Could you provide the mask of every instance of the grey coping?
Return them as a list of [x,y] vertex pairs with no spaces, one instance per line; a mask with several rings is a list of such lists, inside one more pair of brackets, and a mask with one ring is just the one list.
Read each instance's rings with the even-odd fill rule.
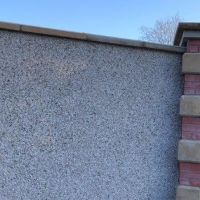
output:
[[32,26],[19,24],[3,22],[0,22],[0,30],[5,30],[16,31],[26,33],[38,34],[43,35],[49,36],[66,38],[80,40],[96,42],[109,44],[112,45],[117,45],[131,47],[143,48],[156,50],[163,51],[179,53],[183,53],[187,50],[183,47],[168,45],[159,44],[136,40],[126,39],[113,37],[97,35],[93,34],[75,32],[60,30],[47,28]]

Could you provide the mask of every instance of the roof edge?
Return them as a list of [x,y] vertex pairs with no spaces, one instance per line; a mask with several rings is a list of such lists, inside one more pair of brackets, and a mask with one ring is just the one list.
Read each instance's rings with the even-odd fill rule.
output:
[[182,37],[184,31],[192,31],[197,32],[195,31],[200,31],[200,23],[192,22],[180,22],[178,25],[175,36],[174,41],[174,45],[175,45],[179,46],[181,41]]
[[48,28],[32,26],[28,25],[19,24],[4,22],[0,22],[0,30],[4,30],[15,31],[24,33],[28,33],[44,35],[48,36],[65,38],[79,40],[95,42],[108,44],[122,46],[133,47],[150,49],[163,51],[179,53],[184,53],[186,48],[178,46],[166,45],[148,42],[136,40],[126,39],[114,37],[98,35],[86,33],[75,32],[60,30]]

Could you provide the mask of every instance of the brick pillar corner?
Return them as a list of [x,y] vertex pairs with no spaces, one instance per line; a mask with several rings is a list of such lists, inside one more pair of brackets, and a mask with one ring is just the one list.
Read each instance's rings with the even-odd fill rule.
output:
[[181,141],[179,141],[178,150],[179,172],[179,184],[177,188],[176,199],[179,200],[200,200],[200,24],[196,23],[180,23],[176,35],[174,45],[186,46],[186,53],[183,54],[182,61],[182,70],[184,85],[183,94],[180,100],[180,115],[182,119]]

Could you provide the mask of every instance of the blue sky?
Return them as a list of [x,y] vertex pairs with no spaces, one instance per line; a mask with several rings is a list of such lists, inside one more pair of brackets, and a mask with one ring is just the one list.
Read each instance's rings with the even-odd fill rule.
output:
[[84,32],[96,34],[112,36],[125,38],[138,39],[140,35],[139,27],[143,26],[152,26],[157,19],[163,19],[177,14],[185,20],[183,21],[200,22],[200,0],[120,0],[65,0],[0,0],[0,21],[5,21],[53,28],[62,29],[70,31]]

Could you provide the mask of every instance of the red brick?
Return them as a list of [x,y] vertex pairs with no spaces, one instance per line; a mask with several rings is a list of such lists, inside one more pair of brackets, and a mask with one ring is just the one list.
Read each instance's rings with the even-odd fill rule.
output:
[[182,139],[199,140],[200,140],[200,118],[190,117],[183,117],[182,120]]
[[195,53],[200,52],[200,41],[198,40],[189,40],[187,43],[187,52],[191,53]]
[[200,164],[194,163],[186,163],[182,162],[179,164],[180,172],[180,180],[179,180],[181,185],[193,186],[200,187]]
[[199,82],[200,80],[200,75],[194,75],[186,74],[184,77],[184,81],[187,82],[187,81],[194,82]]
[[200,95],[200,75],[185,75],[184,78],[184,94],[189,95]]
[[183,117],[182,119],[182,123],[189,124],[199,124],[200,122],[200,118],[196,117]]
[[187,46],[198,45],[200,46],[200,40],[188,40],[187,45]]

